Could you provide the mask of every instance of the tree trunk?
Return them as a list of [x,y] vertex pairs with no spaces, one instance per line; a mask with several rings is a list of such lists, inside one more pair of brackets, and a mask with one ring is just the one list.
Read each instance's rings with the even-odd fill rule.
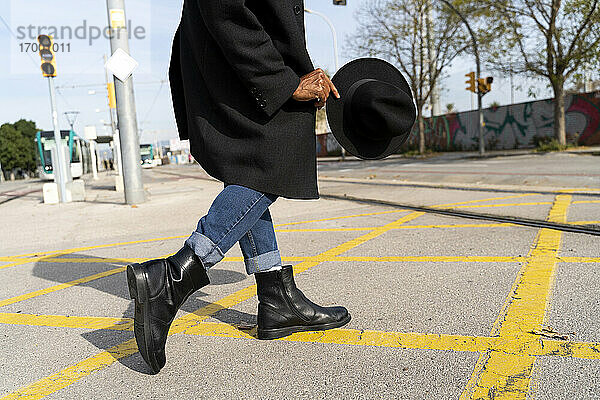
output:
[[419,110],[417,114],[418,123],[419,137],[419,152],[420,154],[424,154],[426,149],[425,142],[425,126],[424,119],[422,114],[422,110]]
[[555,97],[554,102],[554,134],[556,138],[560,145],[566,145],[565,117],[565,105],[564,86],[564,82],[561,80],[553,85],[554,93]]

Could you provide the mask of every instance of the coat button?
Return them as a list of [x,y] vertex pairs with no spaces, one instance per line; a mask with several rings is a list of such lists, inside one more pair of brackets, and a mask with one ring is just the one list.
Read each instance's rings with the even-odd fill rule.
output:
[[294,7],[294,11],[296,15],[300,14],[302,10],[300,6],[299,5],[295,5]]

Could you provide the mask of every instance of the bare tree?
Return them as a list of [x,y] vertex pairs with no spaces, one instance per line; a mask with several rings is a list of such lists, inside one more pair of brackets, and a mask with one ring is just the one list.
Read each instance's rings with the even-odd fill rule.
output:
[[468,46],[461,21],[440,3],[429,0],[366,0],[355,16],[358,22],[356,33],[346,42],[346,51],[355,56],[360,57],[368,56],[382,58],[397,66],[406,76],[415,97],[419,138],[419,153],[425,153],[425,137],[424,108],[431,98],[432,90],[440,80],[445,69],[449,66],[456,56]]
[[[517,1],[507,0],[475,0],[489,12],[484,18],[488,41],[487,63],[507,73],[523,73],[530,76],[546,78],[553,90],[555,98],[554,107],[554,134],[560,144],[566,145],[565,118],[565,83],[571,78],[577,77],[580,71],[592,64],[598,65],[600,37],[600,6],[597,0],[521,0]],[[517,63],[507,61],[517,59]]]

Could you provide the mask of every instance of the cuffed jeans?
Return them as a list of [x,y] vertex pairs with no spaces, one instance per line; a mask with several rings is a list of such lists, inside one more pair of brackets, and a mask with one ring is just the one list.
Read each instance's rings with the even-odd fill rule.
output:
[[282,264],[281,257],[278,249],[272,220],[268,207],[277,199],[277,195],[259,192],[243,186],[225,184],[224,188],[214,200],[207,214],[200,219],[195,230],[185,242],[195,253],[203,263],[207,270],[224,258],[224,254],[238,241],[242,252],[247,273],[251,274],[268,270]]

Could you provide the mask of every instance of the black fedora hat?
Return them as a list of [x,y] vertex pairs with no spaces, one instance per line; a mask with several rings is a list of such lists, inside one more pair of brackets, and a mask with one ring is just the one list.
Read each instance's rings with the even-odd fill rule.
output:
[[332,80],[340,95],[339,99],[330,94],[326,103],[326,112],[329,125],[336,139],[343,148],[353,155],[363,159],[381,159],[397,151],[409,136],[416,117],[416,109],[410,88],[406,80],[396,67],[384,60],[376,58],[359,58],[349,62],[337,71]]

